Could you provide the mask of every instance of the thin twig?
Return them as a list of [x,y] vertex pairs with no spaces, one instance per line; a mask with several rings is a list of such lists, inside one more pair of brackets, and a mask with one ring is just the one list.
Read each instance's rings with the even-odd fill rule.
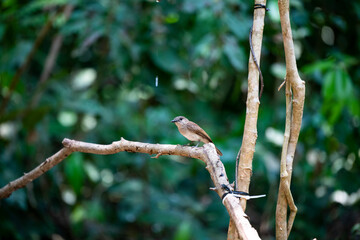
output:
[[280,85],[278,88],[278,91],[280,91],[283,86],[286,82],[286,79],[284,79],[284,80]]
[[8,103],[19,81],[21,76],[29,66],[32,59],[45,37],[51,28],[56,15],[55,13],[52,13],[49,18],[48,20],[42,28],[37,37],[33,45],[31,50],[27,56],[25,61],[17,71],[10,83],[9,89],[5,95],[3,100],[0,106],[0,116],[2,116],[6,109]]
[[[28,107],[30,109],[34,108],[37,104],[40,99],[41,95],[41,93],[52,71],[56,61],[59,52],[63,42],[63,34],[60,32],[56,34],[56,35],[53,39],[49,53],[45,61],[45,64],[38,83],[32,98]],[[72,4],[67,4],[64,8],[63,12],[65,21],[66,20],[68,20],[72,12],[74,7]]]

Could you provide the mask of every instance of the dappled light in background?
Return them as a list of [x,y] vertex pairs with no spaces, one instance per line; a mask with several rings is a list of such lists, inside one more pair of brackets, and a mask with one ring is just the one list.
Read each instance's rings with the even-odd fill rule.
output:
[[76,90],[82,90],[88,87],[92,84],[93,84],[96,78],[96,72],[94,69],[88,68],[90,69],[85,69],[81,70],[77,73],[75,75],[73,78],[72,83],[72,87]]
[[67,111],[63,111],[58,114],[58,117],[57,117],[60,124],[66,127],[70,127],[75,125],[78,119],[77,118],[77,114],[74,112]]
[[16,132],[17,132],[17,128],[15,124],[10,122],[5,122],[0,125],[0,134],[1,138],[6,139],[10,139],[15,136]]
[[322,26],[321,33],[321,37],[325,44],[326,43],[328,45],[333,45],[335,41],[335,37],[334,32],[329,26],[324,26],[323,28]]

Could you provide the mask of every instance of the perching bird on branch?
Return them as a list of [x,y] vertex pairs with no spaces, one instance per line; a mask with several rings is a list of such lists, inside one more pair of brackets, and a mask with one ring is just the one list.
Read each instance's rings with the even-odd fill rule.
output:
[[[200,141],[204,143],[213,143],[213,142],[207,133],[199,126],[195,123],[182,116],[177,116],[179,117],[174,118],[171,122],[175,123],[178,128],[179,132],[186,138],[191,141],[195,141],[199,142]],[[216,147],[215,146],[218,155],[222,156],[223,155],[221,151]]]

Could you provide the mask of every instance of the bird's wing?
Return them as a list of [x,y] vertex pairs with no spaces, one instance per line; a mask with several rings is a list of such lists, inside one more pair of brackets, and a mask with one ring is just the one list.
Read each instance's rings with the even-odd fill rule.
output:
[[188,128],[197,134],[205,139],[206,139],[210,142],[212,142],[212,141],[208,134],[199,126],[195,123],[194,122],[190,122],[193,124],[187,124]]

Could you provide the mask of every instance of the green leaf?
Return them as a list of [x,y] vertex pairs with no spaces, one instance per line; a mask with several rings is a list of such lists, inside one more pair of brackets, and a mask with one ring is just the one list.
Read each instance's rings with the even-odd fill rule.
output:
[[65,160],[65,173],[66,179],[77,195],[79,195],[81,191],[84,182],[84,178],[85,174],[84,173],[84,164],[83,157],[81,153],[74,153],[68,157],[69,158]]
[[342,58],[341,59],[344,63],[346,67],[347,68],[348,68],[359,63],[359,61],[357,57],[353,56],[346,55],[342,55]]
[[214,35],[208,34],[207,34],[199,40],[199,41],[195,46],[194,51],[194,55],[205,58],[209,58],[215,52],[219,52],[215,49],[214,48],[216,39],[215,39]]
[[174,240],[189,240],[191,236],[191,226],[190,222],[186,221],[180,224],[175,235]]
[[329,123],[334,124],[338,119],[343,109],[343,108],[347,106],[352,114],[355,115],[359,112],[358,103],[355,98],[353,92],[353,85],[350,77],[346,70],[340,68],[336,68],[333,70],[328,72],[324,77],[323,94],[325,102],[323,106],[323,111],[326,113],[330,113]]
[[344,107],[344,102],[340,102],[342,101],[338,102],[337,102],[332,105],[331,106],[330,111],[330,116],[329,120],[328,120],[331,125],[334,125],[339,118],[341,114]]
[[224,51],[225,55],[227,56],[230,61],[231,65],[237,70],[239,71],[243,71],[245,69],[245,65],[246,61],[244,52],[243,52],[242,48],[239,47],[234,37],[228,37],[225,42]]
[[100,202],[96,200],[95,201],[91,201],[87,204],[86,205],[86,211],[87,219],[94,220],[101,222],[104,222],[106,219],[104,213],[104,209]]
[[336,71],[329,71],[325,76],[322,90],[322,94],[325,99],[326,100],[330,100],[333,96],[335,93],[335,87]]
[[235,15],[228,12],[226,12],[224,16],[224,20],[225,22],[228,26],[231,31],[236,35],[238,39],[243,40],[248,38],[251,25],[251,23],[244,18],[238,15],[239,14]]
[[360,235],[360,223],[358,223],[354,225],[351,229],[352,234],[356,234],[357,236]]
[[179,15],[176,13],[169,13],[165,18],[166,23],[171,24],[177,23],[179,20]]
[[336,99],[344,99],[343,86],[342,82],[343,82],[342,74],[340,70],[338,69],[335,70],[334,81],[335,85],[334,86],[334,95]]
[[336,61],[332,58],[329,58],[329,59],[318,61],[314,63],[307,65],[302,68],[302,72],[305,74],[311,74],[318,71],[326,71],[330,69],[333,69],[334,65],[334,61]]
[[354,97],[352,97],[349,101],[349,108],[352,115],[356,116],[360,116],[360,111],[359,100]]
[[73,211],[71,212],[70,219],[73,223],[77,223],[83,221],[86,217],[87,213],[84,206],[82,205],[78,205],[80,206],[75,207]]
[[0,86],[2,90],[5,86],[7,89],[10,85],[11,81],[13,77],[13,74],[11,74],[8,72],[0,72]]
[[353,91],[353,87],[351,79],[346,70],[338,67],[325,74],[322,94],[323,92],[324,100],[323,111],[330,114],[328,122],[333,125],[339,118],[342,112],[343,108],[347,106],[352,113],[352,114],[356,114],[358,112],[358,108],[354,102]]
[[166,49],[161,49],[156,51],[152,51],[151,55],[156,65],[166,71],[172,73],[180,73],[178,74],[185,72],[188,68],[188,66],[186,62],[182,59],[181,59],[177,53],[173,51],[169,48],[164,48]]
[[350,76],[346,70],[342,70],[342,84],[343,92],[345,96],[345,97],[348,101],[353,95],[353,86],[352,81]]
[[337,69],[336,71],[335,84],[335,88],[336,98],[339,100],[345,100],[352,96],[352,85],[351,80],[346,71],[342,69]]

